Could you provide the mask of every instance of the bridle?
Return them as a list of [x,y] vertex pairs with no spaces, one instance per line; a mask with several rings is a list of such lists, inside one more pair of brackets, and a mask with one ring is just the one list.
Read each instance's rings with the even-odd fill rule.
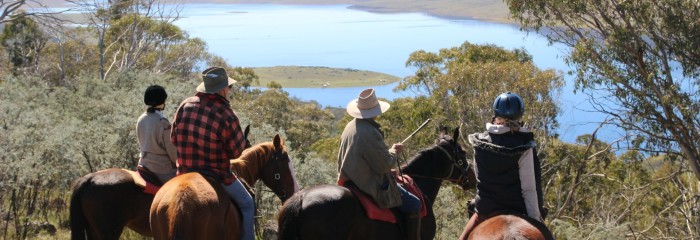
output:
[[274,186],[273,193],[280,197],[283,201],[287,199],[287,194],[283,187],[282,188],[282,183],[279,164],[280,162],[281,155],[283,155],[283,150],[278,150],[280,151],[275,151],[262,169],[263,173],[268,167],[272,165],[273,169],[274,177]]
[[[454,183],[455,183],[463,188],[469,184],[469,180],[467,176],[468,171],[470,167],[469,163],[464,159],[454,159],[453,156],[458,156],[459,153],[457,149],[454,149],[454,155],[451,155],[446,149],[439,145],[437,145],[437,148],[447,155],[450,160],[454,164],[447,176],[444,178],[442,178]],[[458,169],[460,172],[459,176],[456,179],[450,178],[455,170],[453,169]]]
[[[447,180],[451,182],[455,183],[463,188],[469,184],[469,180],[467,176],[468,171],[470,167],[469,163],[465,161],[465,159],[455,158],[455,156],[459,156],[458,146],[452,149],[452,153],[437,143],[436,148],[446,155],[448,159],[452,162],[453,166],[450,168],[450,172],[444,177],[435,177],[410,174],[415,177],[432,179],[441,180]],[[451,177],[455,169],[457,169],[460,171],[460,175],[456,179]],[[443,139],[442,141],[447,141]],[[466,167],[462,166],[466,165]]]

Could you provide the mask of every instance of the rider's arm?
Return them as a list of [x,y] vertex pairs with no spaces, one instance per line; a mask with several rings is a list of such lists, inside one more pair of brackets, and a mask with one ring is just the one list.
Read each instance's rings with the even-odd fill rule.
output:
[[527,212],[528,216],[539,221],[542,221],[541,212],[540,214],[536,185],[536,179],[535,174],[533,154],[533,150],[531,149],[524,152],[519,160],[519,171],[521,186],[521,191],[524,199]]
[[167,119],[164,119],[160,121],[163,124],[162,139],[163,144],[168,156],[170,160],[173,164],[176,164],[177,158],[177,150],[174,144],[171,140],[170,136],[172,127],[170,123],[169,123]]
[[383,136],[377,131],[372,131],[371,134],[368,134],[366,141],[363,141],[363,150],[367,163],[374,172],[381,174],[390,172],[391,168],[396,165],[396,161],[397,155],[395,150],[389,150],[387,146],[384,141]]

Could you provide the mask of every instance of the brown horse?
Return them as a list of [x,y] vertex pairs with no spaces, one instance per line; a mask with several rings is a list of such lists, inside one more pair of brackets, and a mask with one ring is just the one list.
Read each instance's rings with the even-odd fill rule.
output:
[[[388,222],[378,221],[369,219],[359,202],[348,189],[334,185],[320,185],[300,191],[287,200],[280,211],[278,220],[279,234],[279,240],[301,239],[307,240],[324,239],[406,239],[402,227]],[[421,229],[421,239],[430,239],[434,238],[436,227],[432,206],[443,180],[448,180],[456,183],[465,189],[473,188],[475,183],[475,174],[466,161],[466,153],[458,144],[459,129],[456,128],[452,137],[443,129],[438,138],[435,145],[420,152],[401,168],[402,173],[412,177],[417,186],[423,193],[426,200],[427,215],[422,218]]]
[[474,228],[466,239],[473,240],[504,240],[511,239],[534,240],[552,240],[554,239],[551,233],[543,224],[535,220],[533,220],[516,215],[508,214],[504,214],[491,217],[485,220]]
[[[197,173],[187,173],[176,177],[167,182],[156,194],[150,209],[150,226],[155,239],[238,239],[240,235],[240,214],[221,185]],[[295,193],[299,188],[294,177],[293,166],[278,134],[271,143],[259,144],[243,152],[241,157],[242,161],[235,160],[241,178],[248,178],[252,180],[262,177],[264,184],[273,190],[280,200],[284,201],[290,195]],[[257,159],[255,162],[247,159]]]
[[[143,189],[137,186],[132,176],[133,171],[117,168],[111,168],[88,174],[78,179],[73,186],[73,192],[71,197],[70,212],[71,239],[77,240],[86,239],[86,234],[88,239],[109,240],[118,240],[123,232],[124,227],[128,227],[138,233],[145,236],[152,236],[149,224],[149,211],[154,195],[145,193]],[[244,131],[244,138],[246,142],[246,148],[251,146],[248,138],[250,126],[247,126]]]

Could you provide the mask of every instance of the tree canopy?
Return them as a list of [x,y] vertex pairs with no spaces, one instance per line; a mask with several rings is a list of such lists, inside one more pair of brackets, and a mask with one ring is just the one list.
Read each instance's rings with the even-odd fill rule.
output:
[[566,58],[576,71],[576,89],[587,94],[597,110],[611,116],[611,123],[628,131],[628,148],[654,154],[663,153],[683,156],[700,180],[700,90],[697,83],[700,72],[700,24],[700,5],[697,1],[675,0],[660,1],[648,0],[629,1],[601,0],[550,1],[542,0],[529,1],[507,0],[512,15],[522,24],[524,30],[543,32],[551,42],[561,43],[571,48],[573,52]]

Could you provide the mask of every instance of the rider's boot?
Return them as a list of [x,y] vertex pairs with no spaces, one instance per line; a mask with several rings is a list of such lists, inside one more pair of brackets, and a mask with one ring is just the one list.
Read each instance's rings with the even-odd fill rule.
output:
[[420,240],[420,227],[421,221],[420,212],[417,212],[413,213],[409,213],[406,215],[405,222],[407,238],[407,240]]

